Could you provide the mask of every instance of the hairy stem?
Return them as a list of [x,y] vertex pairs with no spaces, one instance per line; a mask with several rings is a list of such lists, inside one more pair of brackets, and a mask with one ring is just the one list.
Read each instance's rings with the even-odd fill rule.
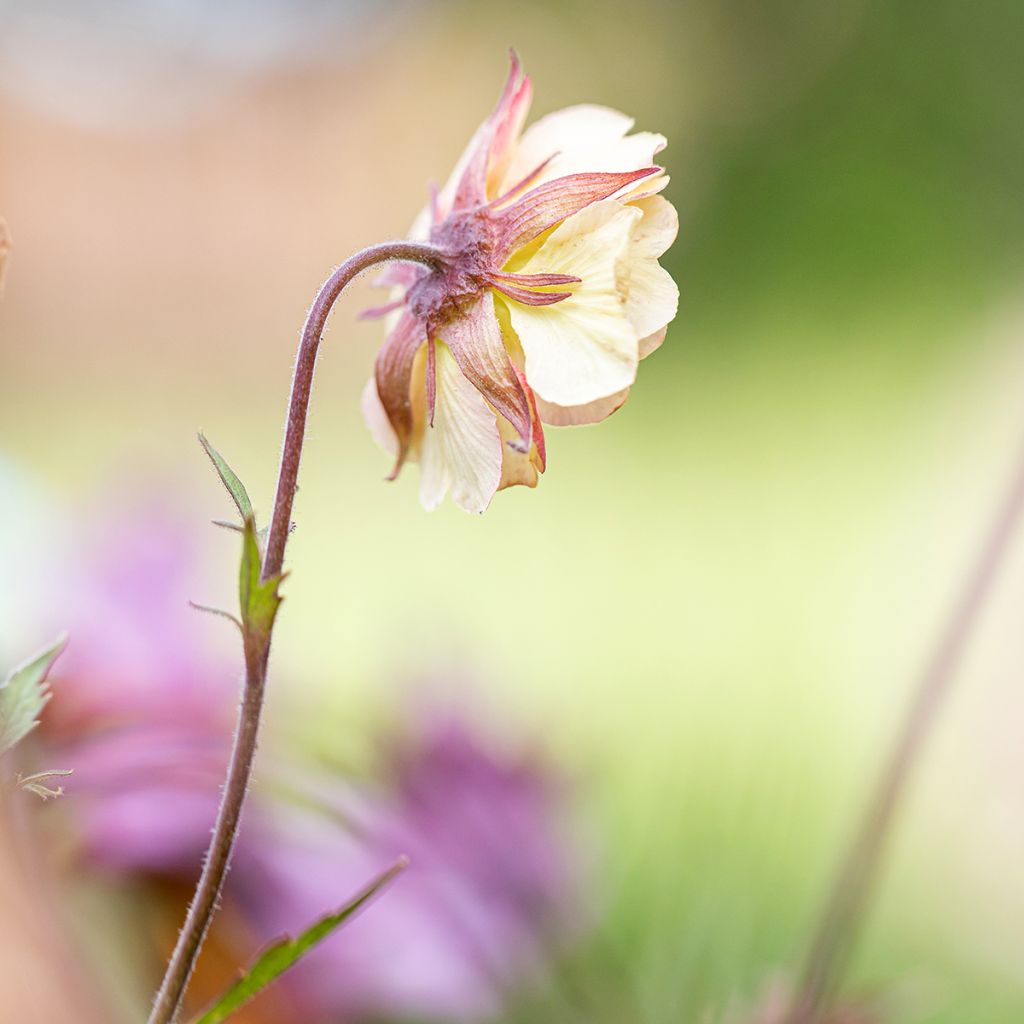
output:
[[[197,887],[152,1009],[148,1024],[172,1024],[180,1010],[185,990],[217,906],[233,850],[254,761],[265,690],[270,639],[256,649],[246,642],[244,686],[228,769],[216,822]],[[310,309],[301,336],[292,385],[274,507],[262,570],[263,581],[278,575],[282,570],[299,470],[317,355],[323,332],[333,305],[351,281],[365,270],[384,262],[399,260],[437,267],[444,261],[444,252],[429,244],[413,242],[388,242],[361,250],[336,269],[320,289]]]
[[924,667],[902,723],[824,909],[805,963],[801,986],[789,1016],[789,1024],[820,1024],[829,1006],[841,974],[853,948],[892,825],[892,821],[941,708],[949,694],[963,651],[995,582],[1024,508],[1024,448],[1021,449],[1010,485],[995,514],[962,589]]

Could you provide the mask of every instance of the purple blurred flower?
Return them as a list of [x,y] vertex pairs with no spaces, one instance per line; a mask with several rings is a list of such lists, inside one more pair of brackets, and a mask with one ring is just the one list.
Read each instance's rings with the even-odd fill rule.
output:
[[133,502],[97,530],[83,529],[75,547],[83,554],[60,579],[60,589],[51,602],[53,615],[65,624],[73,637],[54,681],[61,698],[53,702],[43,725],[50,756],[74,768],[67,805],[77,818],[85,851],[92,862],[115,869],[160,872],[195,868],[208,840],[227,759],[232,725],[236,671],[209,653],[209,629],[187,605],[199,557],[185,520],[160,504]]
[[[402,853],[411,857],[411,867],[367,912],[329,939],[281,983],[302,1021],[399,1017],[469,1021],[485,1019],[499,1009],[506,989],[537,975],[554,942],[578,929],[577,860],[560,829],[565,793],[537,760],[490,743],[469,717],[414,706],[405,709],[417,724],[384,744],[374,784],[307,772],[291,786],[305,794],[301,805],[255,790],[247,808],[223,914],[215,921],[212,940],[233,966],[250,959],[258,945],[286,932],[295,932],[344,902]],[[209,652],[215,630],[188,607],[199,559],[195,524],[157,505],[142,507],[128,504],[115,523],[77,543],[79,568],[65,572],[51,610],[68,624],[72,636],[42,733],[48,759],[75,769],[64,806],[74,815],[83,851],[90,863],[126,877],[173,883],[154,887],[155,900],[194,881],[213,823],[229,749],[238,675],[231,661]],[[214,991],[227,980],[208,976],[203,984]]]
[[280,819],[281,838],[262,852],[265,877],[249,905],[268,935],[297,928],[345,897],[400,854],[408,854],[412,863],[395,886],[365,914],[332,939],[296,971],[296,982],[314,1012],[326,1017],[482,1020],[499,1011],[505,989],[537,975],[557,943],[581,929],[575,858],[559,826],[562,797],[550,774],[520,754],[501,753],[485,743],[469,721],[452,715],[427,716],[412,734],[386,746],[384,771],[391,785],[345,810],[350,832],[327,819],[295,814]]

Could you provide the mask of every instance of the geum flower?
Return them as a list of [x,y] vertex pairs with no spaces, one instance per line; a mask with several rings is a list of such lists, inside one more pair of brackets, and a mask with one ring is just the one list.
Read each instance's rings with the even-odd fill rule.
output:
[[678,306],[678,289],[658,261],[677,235],[675,208],[658,194],[669,180],[652,158],[665,146],[664,136],[645,132],[628,135],[634,121],[617,111],[593,105],[578,105],[547,115],[522,132],[533,90],[513,53],[511,73],[495,110],[477,131],[449,179],[414,223],[410,237],[431,242],[445,253],[436,268],[395,264],[378,282],[393,288],[392,302],[363,316],[388,315],[390,330],[363,398],[364,413],[375,436],[396,457],[392,480],[407,460],[421,463],[420,498],[426,509],[438,507],[448,490],[464,510],[483,512],[496,491],[518,483],[534,487],[546,464],[543,424],[572,425],[599,422],[622,405],[636,376],[639,361],[659,346]]

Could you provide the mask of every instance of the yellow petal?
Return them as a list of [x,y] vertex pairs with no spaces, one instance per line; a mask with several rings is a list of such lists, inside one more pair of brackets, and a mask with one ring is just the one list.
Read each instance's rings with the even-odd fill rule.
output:
[[532,488],[536,487],[543,467],[536,445],[532,444],[529,452],[525,453],[515,450],[509,442],[515,443],[519,437],[518,431],[503,416],[497,415],[497,425],[502,441],[502,471],[498,489],[502,490],[510,486],[523,485]]
[[[579,105],[557,111],[543,117],[526,129],[504,175],[498,194],[513,186],[546,160],[552,159],[531,186],[572,173],[632,171],[654,164],[654,156],[667,144],[664,136],[647,132],[626,136],[634,123],[632,118],[612,109],[594,105]],[[651,189],[648,182],[644,190]]]
[[675,318],[678,308],[679,292],[674,280],[658,263],[658,259],[674,241],[678,232],[678,217],[673,206],[661,196],[655,195],[630,204],[643,213],[633,229],[632,242],[627,255],[627,287],[626,312],[638,336],[649,343],[641,345],[641,358],[661,343],[653,337]]
[[420,500],[427,511],[438,507],[450,489],[453,501],[469,512],[484,512],[499,485],[502,471],[502,444],[494,413],[479,392],[463,375],[446,345],[436,342],[436,402],[433,426],[426,426],[422,436],[420,454]]
[[633,227],[642,214],[640,210],[608,199],[591,205],[560,224],[518,269],[523,273],[560,273],[578,276],[582,283],[572,286],[573,296],[554,305],[534,307],[505,299],[512,325],[525,355],[525,374],[530,385],[542,400],[562,406],[583,405],[627,389],[635,378],[638,359],[638,335],[626,314],[624,300],[628,283],[621,277],[632,238]]

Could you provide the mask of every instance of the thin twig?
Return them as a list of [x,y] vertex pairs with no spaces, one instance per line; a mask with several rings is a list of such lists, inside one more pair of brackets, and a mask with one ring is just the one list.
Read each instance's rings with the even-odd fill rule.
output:
[[[190,977],[220,897],[235,842],[254,761],[265,690],[270,639],[257,651],[247,647],[244,685],[234,740],[219,810],[199,881],[150,1015],[148,1024],[171,1024],[177,1016]],[[281,573],[291,520],[318,349],[331,308],[350,282],[365,270],[384,262],[399,260],[437,267],[446,254],[430,244],[404,241],[385,243],[359,251],[335,270],[320,289],[310,309],[301,336],[293,380],[274,508],[262,574],[263,582]]]
[[904,795],[939,712],[951,690],[963,651],[995,582],[1024,509],[1024,450],[1022,446],[1008,487],[934,649],[923,670],[901,728],[878,779],[859,828],[834,883],[809,951],[798,996],[789,1014],[789,1024],[820,1024],[854,946],[897,808]]

